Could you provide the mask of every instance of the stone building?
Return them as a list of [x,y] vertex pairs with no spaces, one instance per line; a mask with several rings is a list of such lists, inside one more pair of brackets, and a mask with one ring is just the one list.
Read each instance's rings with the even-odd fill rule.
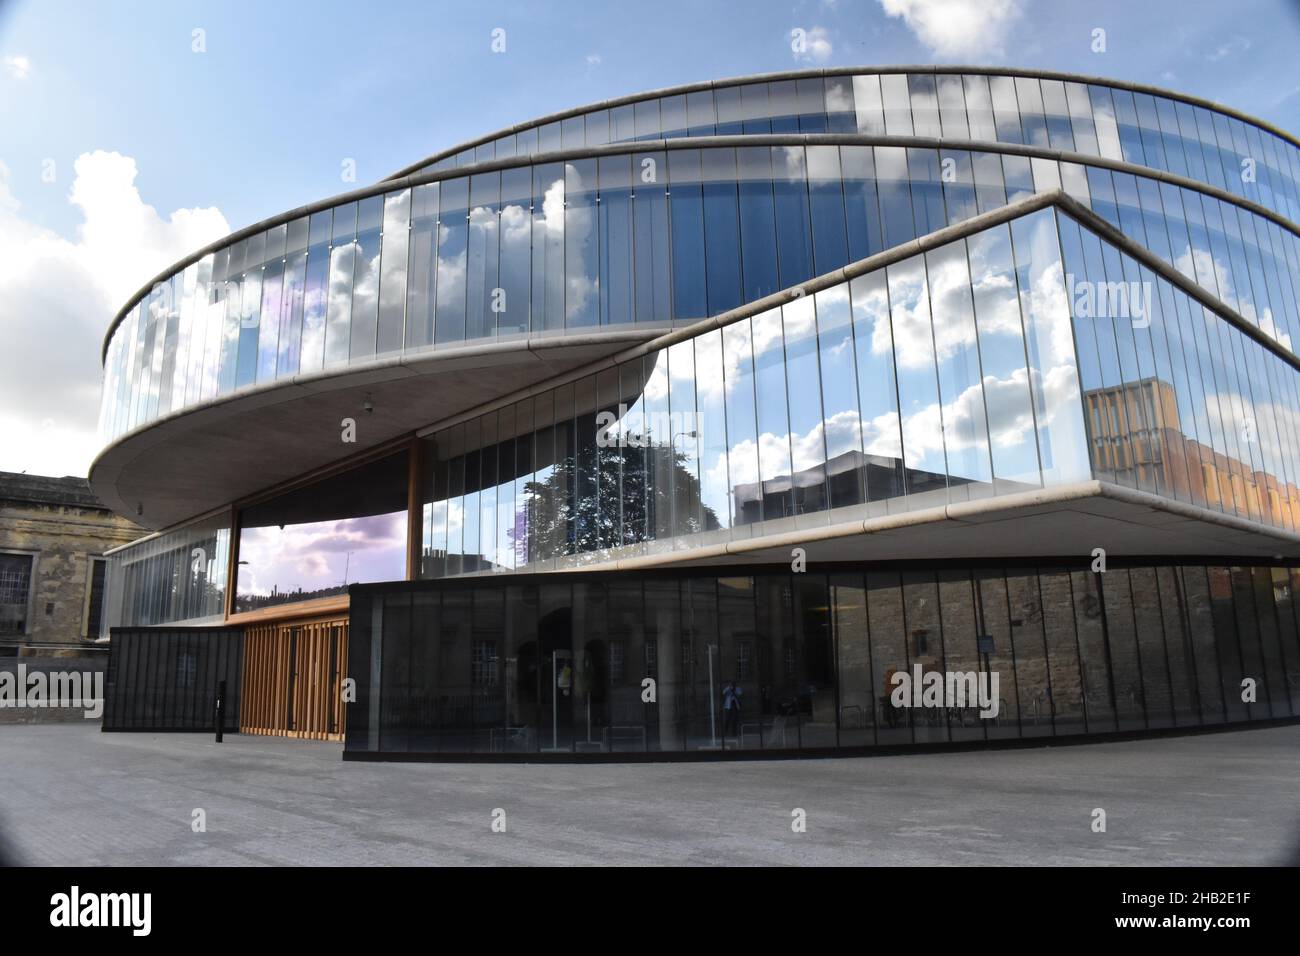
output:
[[140,528],[106,508],[91,491],[85,479],[71,476],[59,478],[0,472],[0,653],[25,646],[60,644],[76,645],[99,638],[102,617],[106,565],[103,552],[139,537]]

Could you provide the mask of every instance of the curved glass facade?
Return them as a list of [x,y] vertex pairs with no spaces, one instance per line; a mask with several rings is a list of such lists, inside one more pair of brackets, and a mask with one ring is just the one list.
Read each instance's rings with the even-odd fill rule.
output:
[[[524,351],[541,338],[646,329],[647,343],[609,337],[609,355],[533,385],[503,377],[472,409],[400,434],[278,487],[249,491],[224,514],[168,530],[111,555],[109,623],[134,627],[198,620],[272,628],[352,608],[348,667],[360,694],[346,710],[348,755],[813,750],[1148,730],[1297,716],[1300,634],[1293,599],[1300,525],[1300,151],[1283,137],[1207,106],[1082,79],[942,72],[817,73],[669,92],[525,126],[214,249],[134,301],[107,341],[101,427],[106,444],[163,417],[256,387],[489,341]],[[923,523],[942,551],[965,514],[1001,521],[1046,502],[1038,528],[1122,528],[1116,541],[1174,542],[1097,573],[1063,557],[1083,545],[1063,539],[1053,558],[834,564],[791,575],[784,566],[609,571],[835,537],[839,555],[867,555],[854,536]],[[983,706],[891,702],[896,677],[948,679],[952,672],[1001,684]],[[1022,555],[1014,530],[990,555]]]
[[[763,569],[527,576],[508,582],[489,579],[354,587],[348,672],[358,680],[358,700],[348,707],[345,756],[493,754],[715,754],[722,751],[810,751],[1059,737],[1267,720],[1300,714],[1300,658],[1294,596],[1300,570],[1262,566],[1116,566],[1103,574],[1056,564],[843,568],[797,574]],[[1259,692],[1254,702],[1242,702],[1242,680],[1255,679]]]
[[267,230],[193,263],[136,305],[113,334],[106,355],[101,424],[105,442],[165,415],[251,386],[451,345],[640,324],[688,323],[713,316],[1037,192],[1062,188],[1228,305],[1289,351],[1300,337],[1300,236],[1270,220],[1202,192],[1107,169],[996,152],[855,145],[754,146],[736,148],[667,150],[596,157],[461,176],[351,202]]
[[853,72],[745,82],[731,82],[589,110],[542,124],[526,124],[484,142],[439,157],[415,171],[430,171],[628,141],[731,135],[848,133],[1012,144],[1071,152],[1149,167],[1214,185],[1300,223],[1300,147],[1271,131],[1218,110],[1178,98],[1067,77],[944,72]]

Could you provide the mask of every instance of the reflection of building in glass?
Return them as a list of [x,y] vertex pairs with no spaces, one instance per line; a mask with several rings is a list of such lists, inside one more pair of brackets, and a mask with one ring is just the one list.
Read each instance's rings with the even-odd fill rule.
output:
[[[91,473],[98,495],[158,532],[112,554],[110,617],[141,667],[170,651],[170,634],[219,623],[201,654],[239,651],[243,730],[345,739],[347,755],[808,750],[1139,730],[1294,717],[1300,712],[1300,640],[1292,594],[1300,556],[1300,273],[1300,150],[1294,137],[1219,106],[1162,91],[1059,74],[944,68],[912,73],[842,70],[701,84],[576,110],[494,134],[422,161],[387,180],[250,227],[179,263],[121,310],[104,342],[103,450]],[[958,706],[893,707],[892,677],[999,676],[995,718]],[[204,675],[229,672],[229,655],[163,699],[206,708]],[[137,672],[120,671],[112,708],[139,704]],[[339,687],[346,673],[359,692],[341,711],[309,688]],[[111,726],[165,726],[167,705],[118,720]],[[1261,687],[1252,703],[1236,689],[1247,675]],[[1238,175],[1245,157],[1257,160],[1257,182]]]

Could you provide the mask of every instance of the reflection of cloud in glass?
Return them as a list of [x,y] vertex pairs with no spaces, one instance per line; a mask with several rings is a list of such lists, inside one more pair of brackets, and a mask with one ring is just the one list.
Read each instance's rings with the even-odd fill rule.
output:
[[270,594],[272,589],[281,594],[298,590],[309,592],[340,586],[345,583],[401,579],[405,574],[406,544],[406,512],[401,512],[333,521],[314,522],[278,527],[246,528],[240,533],[240,593]]

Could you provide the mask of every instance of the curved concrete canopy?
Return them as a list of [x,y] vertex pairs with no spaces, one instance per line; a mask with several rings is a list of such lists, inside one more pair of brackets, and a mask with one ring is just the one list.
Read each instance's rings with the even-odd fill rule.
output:
[[[663,326],[575,335],[520,338],[379,361],[356,368],[326,370],[247,389],[137,428],[103,450],[90,468],[91,489],[105,505],[152,530],[162,529],[261,492],[414,433],[418,429],[662,335]],[[356,443],[343,443],[341,421],[348,416],[356,420]],[[370,413],[362,409],[368,396],[374,408]]]

